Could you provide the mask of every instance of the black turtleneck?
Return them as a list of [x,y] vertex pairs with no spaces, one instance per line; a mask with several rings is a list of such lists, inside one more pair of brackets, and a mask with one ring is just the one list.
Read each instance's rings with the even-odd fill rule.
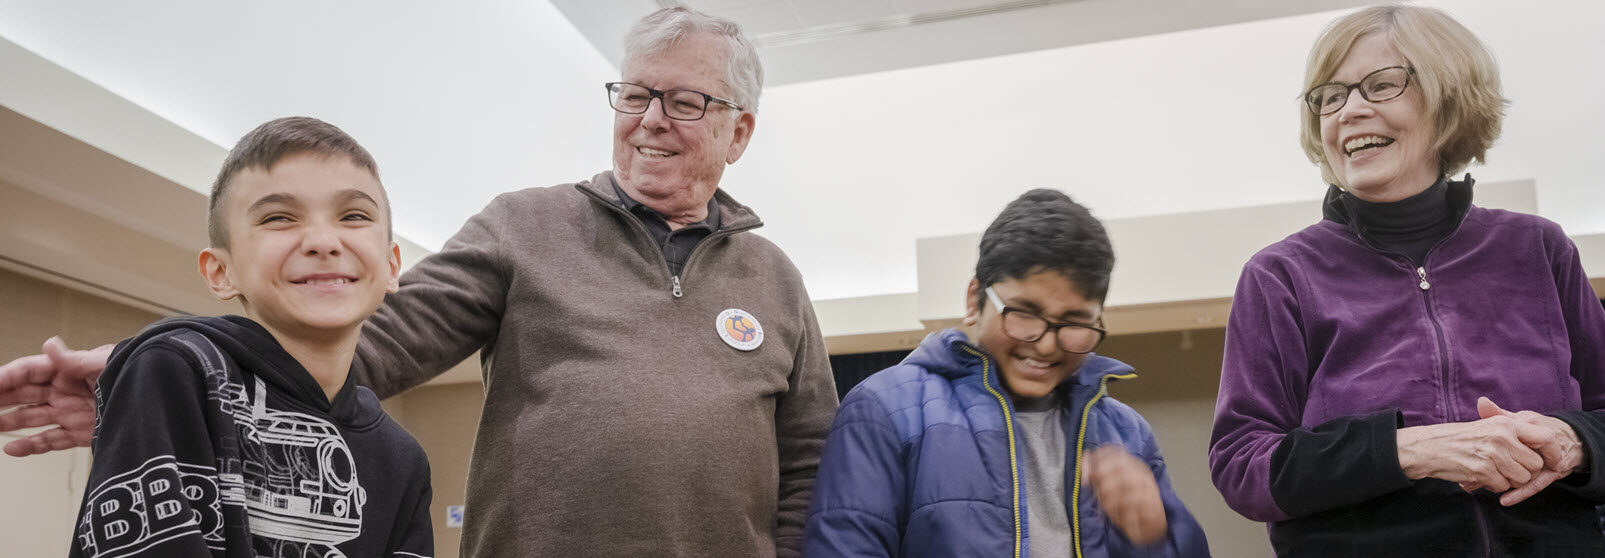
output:
[[1459,209],[1451,197],[1450,182],[1441,179],[1422,192],[1395,202],[1368,202],[1346,192],[1330,194],[1327,203],[1340,206],[1328,208],[1342,211],[1342,215],[1327,215],[1333,220],[1349,224],[1367,241],[1377,248],[1406,256],[1417,266],[1421,266],[1430,249],[1453,231],[1458,221]]

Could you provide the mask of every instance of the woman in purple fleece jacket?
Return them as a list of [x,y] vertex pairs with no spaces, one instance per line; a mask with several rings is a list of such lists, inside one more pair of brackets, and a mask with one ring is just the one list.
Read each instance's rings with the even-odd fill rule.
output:
[[1575,247],[1556,224],[1538,217],[1473,206],[1471,181],[1446,178],[1484,155],[1499,133],[1504,104],[1492,55],[1467,29],[1436,9],[1384,5],[1339,19],[1316,41],[1307,68],[1301,143],[1330,185],[1322,221],[1262,250],[1246,264],[1234,298],[1210,452],[1212,478],[1230,506],[1249,518],[1267,523],[1278,556],[1450,557],[1487,556],[1605,557],[1594,509],[1605,494],[1605,311],[1589,284]]

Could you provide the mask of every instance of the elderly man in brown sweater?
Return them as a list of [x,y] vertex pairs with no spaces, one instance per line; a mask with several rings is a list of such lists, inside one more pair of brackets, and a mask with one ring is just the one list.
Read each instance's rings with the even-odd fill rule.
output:
[[[469,472],[463,552],[465,556],[796,556],[820,450],[837,403],[825,347],[800,275],[778,247],[749,231],[762,224],[754,213],[717,188],[725,166],[740,158],[754,130],[762,72],[755,50],[733,22],[684,8],[669,8],[644,17],[628,34],[621,81],[605,84],[615,114],[613,168],[580,183],[503,193],[469,221],[443,248],[402,276],[401,287],[365,325],[352,373],[383,397],[420,385],[476,351],[482,351],[486,400]],[[5,451],[18,456],[87,444],[93,420],[93,399],[76,380],[97,375],[110,348],[65,353],[58,341],[46,346],[47,355],[24,357],[0,368],[0,404],[28,404],[27,412],[0,416],[0,431],[54,423],[63,428],[11,442]]]

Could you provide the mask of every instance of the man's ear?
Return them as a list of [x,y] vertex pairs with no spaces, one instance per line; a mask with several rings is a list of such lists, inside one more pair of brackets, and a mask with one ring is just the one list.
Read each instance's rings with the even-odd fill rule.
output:
[[399,244],[395,242],[391,242],[390,252],[388,255],[388,274],[386,286],[386,291],[390,293],[398,292],[399,288],[399,275],[401,271],[401,256]]
[[977,279],[972,278],[968,286],[965,297],[965,305],[966,311],[961,321],[966,326],[975,326],[979,321],[981,311],[978,302],[981,295],[981,288]]
[[235,287],[229,272],[231,263],[228,252],[218,248],[213,247],[203,250],[198,256],[198,271],[214,296],[220,300],[230,300],[241,295]]
[[750,112],[743,111],[738,116],[732,133],[731,146],[726,158],[726,164],[733,164],[741,157],[750,141],[755,126],[756,116]]

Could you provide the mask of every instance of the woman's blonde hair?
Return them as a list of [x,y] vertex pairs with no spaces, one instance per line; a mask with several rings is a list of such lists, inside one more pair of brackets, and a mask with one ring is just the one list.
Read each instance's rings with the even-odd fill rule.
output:
[[[1461,172],[1472,160],[1485,163],[1486,152],[1500,134],[1504,109],[1508,101],[1502,96],[1497,64],[1485,45],[1465,27],[1440,10],[1413,6],[1389,5],[1368,8],[1335,20],[1318,38],[1309,55],[1305,79],[1305,91],[1330,80],[1354,44],[1367,34],[1380,33],[1414,70],[1410,85],[1421,88],[1428,118],[1437,136],[1432,150],[1437,153],[1440,177]],[[1301,145],[1309,159],[1320,167],[1324,179],[1331,184],[1339,184],[1324,153],[1319,119],[1301,101]]]

